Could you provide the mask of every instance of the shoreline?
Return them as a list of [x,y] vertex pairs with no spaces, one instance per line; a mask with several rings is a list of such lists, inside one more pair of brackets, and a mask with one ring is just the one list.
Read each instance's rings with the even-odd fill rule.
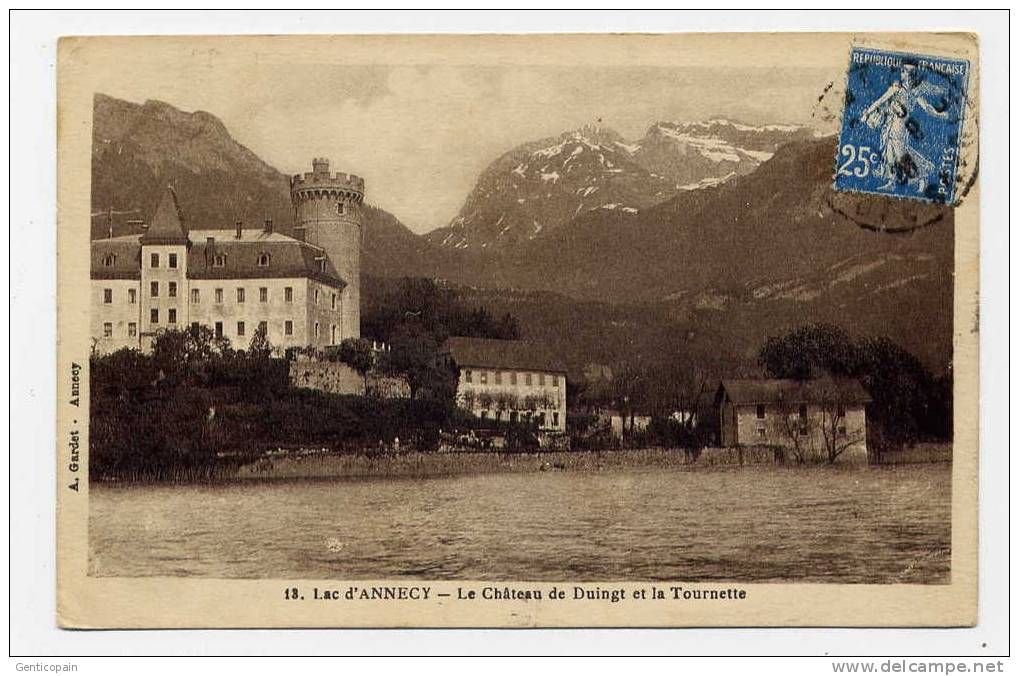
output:
[[[589,451],[552,451],[504,452],[497,451],[455,452],[341,453],[308,451],[275,454],[249,459],[238,466],[222,468],[179,480],[161,480],[154,483],[204,483],[343,478],[418,478],[506,473],[595,472],[624,469],[683,469],[692,470],[751,466],[774,469],[827,468],[838,470],[951,462],[951,448],[932,444],[930,448],[910,449],[908,455],[890,457],[879,463],[868,463],[858,459],[837,462],[833,465],[821,462],[801,464],[780,462],[773,448],[708,448],[695,455],[680,449],[654,448]],[[96,478],[92,481],[106,484],[152,482],[145,479]]]

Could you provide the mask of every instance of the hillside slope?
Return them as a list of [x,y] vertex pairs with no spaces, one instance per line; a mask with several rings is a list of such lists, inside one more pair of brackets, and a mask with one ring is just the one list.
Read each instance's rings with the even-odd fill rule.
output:
[[[223,123],[214,116],[201,111],[187,113],[157,100],[136,104],[99,94],[94,99],[92,175],[92,238],[137,232],[139,221],[149,221],[167,185],[174,185],[188,225],[206,228],[232,228],[238,219],[251,227],[271,218],[279,231],[290,232],[294,218],[289,193],[289,179],[232,138]],[[429,242],[410,231],[393,215],[369,204],[365,208],[364,248],[362,267],[368,275],[433,274]]]

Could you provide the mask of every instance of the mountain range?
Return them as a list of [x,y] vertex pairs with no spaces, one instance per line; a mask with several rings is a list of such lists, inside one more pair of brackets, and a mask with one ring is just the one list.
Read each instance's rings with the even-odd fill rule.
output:
[[754,170],[784,143],[813,136],[808,128],[790,125],[750,126],[716,118],[705,123],[688,124],[663,122],[653,125],[642,139],[629,142],[611,128],[590,125],[552,137],[520,145],[499,157],[484,170],[460,211],[448,226],[431,232],[427,239],[440,246],[461,249],[510,249],[528,241],[544,239],[571,220],[597,210],[607,210],[624,219],[684,191],[713,185]]
[[[428,275],[499,308],[533,320],[528,334],[570,343],[575,366],[586,359],[613,360],[602,347],[612,344],[616,360],[633,350],[651,351],[668,336],[681,336],[669,349],[682,349],[683,340],[725,344],[726,352],[750,357],[766,337],[811,321],[833,321],[856,333],[887,335],[920,356],[935,372],[948,369],[952,350],[954,222],[951,209],[912,201],[834,193],[831,186],[835,138],[817,138],[809,128],[786,125],[753,126],[719,119],[696,123],[655,123],[643,138],[630,142],[608,128],[590,126],[512,148],[483,171],[457,217],[448,225],[419,237],[379,206],[366,206],[362,268],[365,278]],[[186,218],[197,226],[230,228],[238,220],[254,224],[271,217],[284,233],[293,227],[288,178],[233,139],[221,121],[206,112],[184,112],[162,102],[130,103],[97,94],[94,111],[92,179],[92,238],[134,231],[152,215],[164,186],[175,185]],[[845,214],[873,212],[924,225],[896,235],[880,231]],[[654,329],[633,320],[633,312],[653,318]],[[630,305],[626,312],[606,308]]]

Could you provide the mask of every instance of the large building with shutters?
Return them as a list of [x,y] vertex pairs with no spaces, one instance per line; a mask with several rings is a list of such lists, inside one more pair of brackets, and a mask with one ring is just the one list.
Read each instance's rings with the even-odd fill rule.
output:
[[533,341],[450,337],[439,350],[440,357],[458,372],[456,400],[460,407],[483,419],[506,422],[536,423],[540,430],[551,432],[566,432],[566,366],[544,343]]
[[325,347],[359,335],[359,297],[359,260],[360,246],[360,203],[363,193],[362,180],[345,174],[330,175],[327,160],[315,160],[313,172],[294,177],[291,184],[297,225],[295,238],[275,231],[271,220],[259,228],[205,229],[187,228],[181,214],[175,192],[167,190],[149,226],[142,233],[91,241],[91,330],[95,349],[102,354],[123,348],[148,350],[159,331],[203,325],[229,340],[235,349],[246,349],[259,326],[264,327],[269,341],[277,347],[306,346]]

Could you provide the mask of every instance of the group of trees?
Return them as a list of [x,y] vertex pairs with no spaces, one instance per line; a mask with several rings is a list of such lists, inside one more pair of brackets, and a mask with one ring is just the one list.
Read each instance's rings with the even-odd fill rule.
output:
[[[615,409],[619,411],[624,420],[623,433],[628,442],[689,449],[709,444],[714,434],[713,395],[726,366],[724,359],[717,355],[688,351],[656,355],[650,359],[637,359],[617,365],[610,375],[579,383],[570,382],[570,406],[591,410]],[[634,420],[639,416],[651,416],[651,426],[639,431]],[[593,427],[578,416],[573,416],[580,424],[579,434],[587,434]]]
[[441,286],[432,279],[407,277],[397,280],[374,280],[379,287],[366,297],[362,313],[362,333],[393,344],[406,332],[429,335],[438,345],[450,336],[465,336],[511,340],[521,338],[518,321],[509,312],[496,319],[485,307],[471,307],[460,300],[454,290]]
[[[211,476],[268,448],[315,444],[336,449],[374,448],[400,438],[405,446],[429,449],[438,444],[440,430],[469,426],[473,423],[453,404],[451,396],[406,400],[336,395],[290,388],[287,358],[280,357],[263,335],[255,334],[246,350],[237,350],[206,327],[159,332],[149,353],[128,349],[91,357],[91,410],[90,475],[97,478],[190,479]],[[369,342],[352,340],[329,351],[329,358],[339,359],[366,374],[374,357]]]
[[[784,336],[768,338],[759,355],[759,362],[769,377],[804,380],[825,376],[858,378],[872,399],[867,409],[868,446],[879,452],[883,448],[908,444],[927,439],[950,440],[952,433],[952,375],[950,366],[943,375],[935,376],[913,355],[887,338],[866,337],[855,339],[839,326],[821,323],[801,327]],[[843,404],[834,394],[830,403],[835,409]],[[821,432],[838,437],[838,429]],[[838,444],[830,444],[836,453]]]
[[362,320],[362,333],[388,343],[389,348],[378,365],[382,372],[401,375],[408,381],[412,399],[422,396],[450,400],[455,394],[457,374],[439,362],[437,354],[439,348],[450,335],[511,340],[521,338],[517,320],[508,313],[497,319],[483,307],[470,307],[460,301],[452,290],[442,287],[432,279],[407,277],[399,280],[377,281],[382,287],[365,304]]

